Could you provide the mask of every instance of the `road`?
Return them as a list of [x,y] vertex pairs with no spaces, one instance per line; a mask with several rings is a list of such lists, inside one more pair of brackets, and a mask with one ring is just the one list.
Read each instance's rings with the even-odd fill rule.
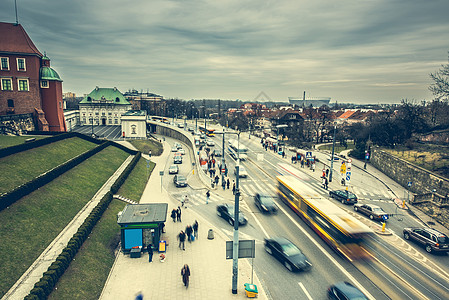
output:
[[[247,225],[239,228],[240,239],[254,239],[256,243],[256,257],[254,261],[254,269],[271,299],[326,299],[326,288],[337,281],[349,281],[361,289],[367,295],[374,299],[446,299],[449,292],[448,255],[435,255],[426,253],[422,248],[402,238],[402,228],[410,226],[420,226],[419,221],[397,206],[392,199],[398,196],[389,187],[391,185],[388,178],[375,178],[354,163],[349,189],[359,196],[361,202],[376,204],[393,215],[388,221],[387,230],[391,235],[373,235],[369,240],[366,247],[373,255],[372,260],[351,262],[341,257],[326,244],[284,203],[276,199],[280,212],[275,215],[265,215],[260,213],[252,201],[255,193],[265,193],[276,197],[276,172],[278,162],[289,163],[289,161],[272,152],[262,150],[259,138],[248,139],[248,135],[242,133],[239,140],[249,148],[248,159],[242,163],[250,176],[240,179],[240,186],[242,194],[240,206],[249,221]],[[188,176],[189,188],[175,188],[169,175],[164,176],[164,184],[172,197],[179,199],[187,193],[190,200],[189,206],[218,226],[232,240],[233,229],[227,222],[216,215],[216,204],[224,202],[232,204],[235,199],[231,191],[219,189],[212,191],[211,202],[206,204],[205,194],[206,190],[192,172],[191,155],[186,154],[180,173]],[[291,273],[264,250],[263,243],[265,237],[283,236],[288,238],[302,250],[314,265],[309,272]],[[305,182],[320,195],[344,209],[367,225],[375,230],[380,229],[380,224],[353,211],[352,206],[346,206],[328,197],[328,192],[320,186],[321,164],[315,173],[306,168],[301,169],[298,164],[298,169],[302,174]],[[339,185],[339,174],[340,162],[335,162],[334,167],[334,182],[330,184],[330,189],[344,188]],[[231,157],[225,156],[229,171],[234,169],[235,162]],[[322,161],[328,164],[327,154],[313,153]],[[213,138],[216,148],[221,148],[221,135]],[[234,173],[230,171],[231,180],[235,178]],[[168,175],[170,160],[166,165]],[[167,139],[171,145],[176,141]]]

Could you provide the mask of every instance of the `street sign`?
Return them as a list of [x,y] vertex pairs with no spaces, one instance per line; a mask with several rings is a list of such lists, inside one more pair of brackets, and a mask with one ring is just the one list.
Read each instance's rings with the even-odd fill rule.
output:
[[382,215],[382,219],[385,221],[389,219],[389,216],[387,215]]
[[346,174],[346,180],[347,182],[350,181],[351,176],[351,172],[349,171],[347,171]]
[[343,175],[346,171],[346,166],[345,162],[342,162],[340,171]]
[[162,176],[164,175],[164,171],[160,171],[159,175],[160,173],[160,176]]
[[306,153],[306,160],[308,158],[312,158],[312,153],[313,152],[309,151],[307,152]]
[[[254,258],[255,256],[255,240],[239,240],[238,251],[238,258]],[[226,259],[233,259],[233,241],[226,241]]]
[[350,158],[348,159],[347,160],[348,165],[349,164],[352,163],[352,159]]
[[407,184],[408,187],[411,187],[412,186],[412,182],[410,180]]

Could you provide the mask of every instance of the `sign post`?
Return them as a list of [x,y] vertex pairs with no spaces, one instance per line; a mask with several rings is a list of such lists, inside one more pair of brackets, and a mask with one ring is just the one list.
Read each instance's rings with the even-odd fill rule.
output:
[[161,183],[161,193],[162,191],[162,180],[164,173],[164,171],[160,171]]

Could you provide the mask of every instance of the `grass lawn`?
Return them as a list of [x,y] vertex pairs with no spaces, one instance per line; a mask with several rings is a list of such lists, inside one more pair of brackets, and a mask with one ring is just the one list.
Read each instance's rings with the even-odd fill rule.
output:
[[[356,148],[355,147],[354,143],[351,141],[352,142],[347,142],[347,147],[340,146],[340,145],[337,141],[335,145],[334,152],[338,154],[339,153],[342,151],[352,149]],[[332,143],[330,144],[323,145],[318,148],[321,150],[327,150],[332,151]]]
[[128,157],[127,153],[115,147],[108,147],[76,167],[34,192],[23,198],[8,208],[0,212],[0,235],[2,239],[0,245],[0,295],[1,298],[51,242],[90,199],[124,161]]
[[47,138],[47,136],[16,136],[0,135],[0,148],[4,148],[20,144],[24,143],[26,139],[32,138],[36,138],[36,140],[41,139]]
[[162,144],[153,140],[131,140],[130,143],[140,151],[145,154],[148,154],[150,149],[152,151],[152,155],[158,156],[162,154],[163,150]]
[[[114,250],[119,242],[120,236],[119,226],[117,224],[117,213],[124,208],[125,203],[114,199],[95,227],[90,236],[86,241],[67,270],[57,284],[57,290],[53,291],[49,298],[51,300],[79,299],[92,300],[100,298],[99,297],[115,259]],[[154,163],[150,162],[150,169],[147,171],[145,159],[141,159],[122,186],[118,193],[128,198],[135,200],[139,200],[142,194],[147,181],[148,175],[154,168]]]
[[0,193],[7,192],[20,185],[31,180],[41,174],[59,165],[76,156],[96,147],[98,145],[76,137],[63,140],[8,156],[0,159]]

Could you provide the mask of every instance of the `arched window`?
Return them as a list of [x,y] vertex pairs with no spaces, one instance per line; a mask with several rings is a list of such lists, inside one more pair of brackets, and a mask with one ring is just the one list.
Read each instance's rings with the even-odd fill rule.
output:
[[114,100],[117,102],[120,102],[120,99],[118,97]]
[[92,100],[91,97],[87,97],[87,101],[91,101]]
[[14,107],[14,100],[12,99],[8,99],[7,101],[8,107]]

